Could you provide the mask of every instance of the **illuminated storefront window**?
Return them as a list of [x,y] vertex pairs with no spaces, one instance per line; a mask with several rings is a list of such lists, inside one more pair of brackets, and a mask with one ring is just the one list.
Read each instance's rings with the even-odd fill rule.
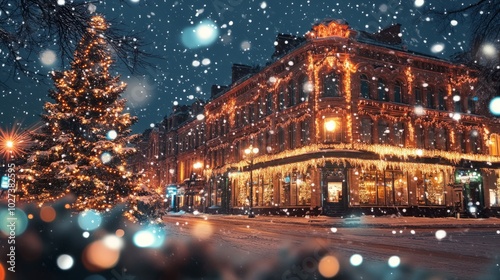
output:
[[311,205],[311,192],[312,182],[309,176],[301,174],[294,173],[292,174],[288,174],[280,179],[280,206],[292,206]]
[[444,176],[443,172],[438,172],[430,174],[424,174],[421,172],[417,172],[412,179],[416,185],[416,191],[417,203],[420,205],[425,205],[429,206],[438,205],[445,205],[445,189]]
[[398,171],[388,170],[383,172],[372,170],[363,170],[356,176],[359,176],[358,181],[359,183],[358,188],[360,205],[376,205],[381,206],[404,205],[408,205],[408,181],[406,173],[402,171]]
[[362,171],[359,175],[359,201],[360,205],[376,205],[377,202],[376,197],[377,190],[376,183],[376,171]]

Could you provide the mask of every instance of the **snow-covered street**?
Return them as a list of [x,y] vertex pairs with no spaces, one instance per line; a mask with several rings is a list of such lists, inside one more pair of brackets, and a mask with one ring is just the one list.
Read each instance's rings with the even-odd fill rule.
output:
[[[385,273],[391,274],[392,269],[388,263],[389,257],[398,256],[402,265],[407,265],[418,271],[432,271],[434,275],[449,276],[445,279],[477,279],[490,273],[496,268],[498,274],[498,253],[500,249],[500,239],[498,219],[472,220],[434,219],[435,225],[426,224],[427,218],[408,218],[388,219],[366,218],[377,223],[365,228],[358,219],[346,220],[330,218],[326,220],[318,218],[308,221],[304,218],[260,217],[249,219],[244,216],[204,216],[182,215],[165,217],[170,238],[194,238],[206,241],[216,253],[213,257],[222,258],[230,264],[243,266],[258,263],[263,265],[285,255],[310,246],[312,250],[325,250],[348,263],[351,256],[358,254],[362,256],[363,266],[385,267]],[[303,264],[314,265],[313,260],[304,260]],[[333,225],[341,225],[334,228],[328,224],[333,220]],[[293,279],[284,274],[282,279]],[[350,269],[355,268],[351,258]],[[443,220],[441,226],[437,220]]]

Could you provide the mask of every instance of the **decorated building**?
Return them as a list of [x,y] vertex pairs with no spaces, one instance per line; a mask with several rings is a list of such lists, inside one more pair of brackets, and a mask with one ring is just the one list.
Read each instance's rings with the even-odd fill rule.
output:
[[[251,208],[254,213],[300,215],[309,213],[341,216],[353,213],[419,215],[453,215],[458,212],[475,216],[494,213],[499,205],[500,123],[487,112],[488,94],[476,91],[477,73],[467,67],[441,59],[409,51],[402,42],[399,24],[373,34],[355,30],[340,20],[327,20],[317,24],[303,37],[280,34],[276,39],[274,61],[261,69],[240,65],[233,65],[233,83],[228,86],[213,86],[211,99],[204,105],[203,134],[196,134],[200,125],[196,118],[177,129],[178,142],[166,142],[178,149],[173,169],[177,175],[171,183],[181,184],[194,173],[200,175],[203,189],[193,188],[191,194],[199,197],[200,209],[208,212],[243,213]],[[195,172],[192,167],[199,162],[202,170]]]

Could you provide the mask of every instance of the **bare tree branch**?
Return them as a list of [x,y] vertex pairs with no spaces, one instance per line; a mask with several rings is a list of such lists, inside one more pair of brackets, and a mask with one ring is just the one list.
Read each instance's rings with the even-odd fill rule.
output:
[[[63,5],[59,5],[56,0],[0,0],[0,61],[2,65],[1,70],[4,83],[21,73],[38,81],[45,76],[40,74],[35,63],[40,52],[46,48],[55,46],[62,66],[66,66],[71,61],[76,44],[86,30],[88,21],[91,16],[89,6],[99,2],[92,0],[88,1],[82,0],[68,1]],[[146,45],[138,34],[134,33],[127,34],[119,29],[120,23],[107,20],[112,24],[105,38],[114,51],[118,60],[132,73],[143,71],[149,66],[148,59],[153,58],[159,58],[145,51]]]

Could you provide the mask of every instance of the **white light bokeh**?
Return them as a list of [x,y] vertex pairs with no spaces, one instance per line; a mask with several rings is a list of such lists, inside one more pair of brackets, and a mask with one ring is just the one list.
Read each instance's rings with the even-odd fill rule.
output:
[[181,40],[184,46],[191,49],[208,46],[215,42],[216,39],[218,38],[219,32],[215,23],[210,20],[202,20],[199,24],[185,28],[182,32]]
[[356,266],[357,266],[361,265],[363,261],[363,257],[359,254],[355,254],[350,257],[350,261],[351,265]]
[[443,51],[445,47],[446,46],[442,43],[438,43],[434,44],[431,48],[431,52],[435,53],[439,53]]
[[447,234],[446,231],[442,230],[437,230],[435,234],[436,239],[441,240],[445,238]]
[[47,49],[49,50],[45,50],[40,53],[39,58],[43,65],[49,66],[55,63],[56,59],[56,55],[54,51]]
[[73,266],[74,262],[73,257],[69,256],[71,255],[64,254],[62,255],[60,255],[57,259],[57,264],[59,268],[63,270],[67,270],[71,268]]
[[393,268],[395,268],[399,266],[401,261],[400,262],[400,258],[397,256],[391,256],[388,261],[388,265]]
[[111,154],[109,152],[105,152],[101,154],[101,161],[105,164],[109,163],[112,159],[113,158]]
[[425,1],[423,0],[415,0],[414,3],[415,6],[418,7],[422,7],[424,5]]

